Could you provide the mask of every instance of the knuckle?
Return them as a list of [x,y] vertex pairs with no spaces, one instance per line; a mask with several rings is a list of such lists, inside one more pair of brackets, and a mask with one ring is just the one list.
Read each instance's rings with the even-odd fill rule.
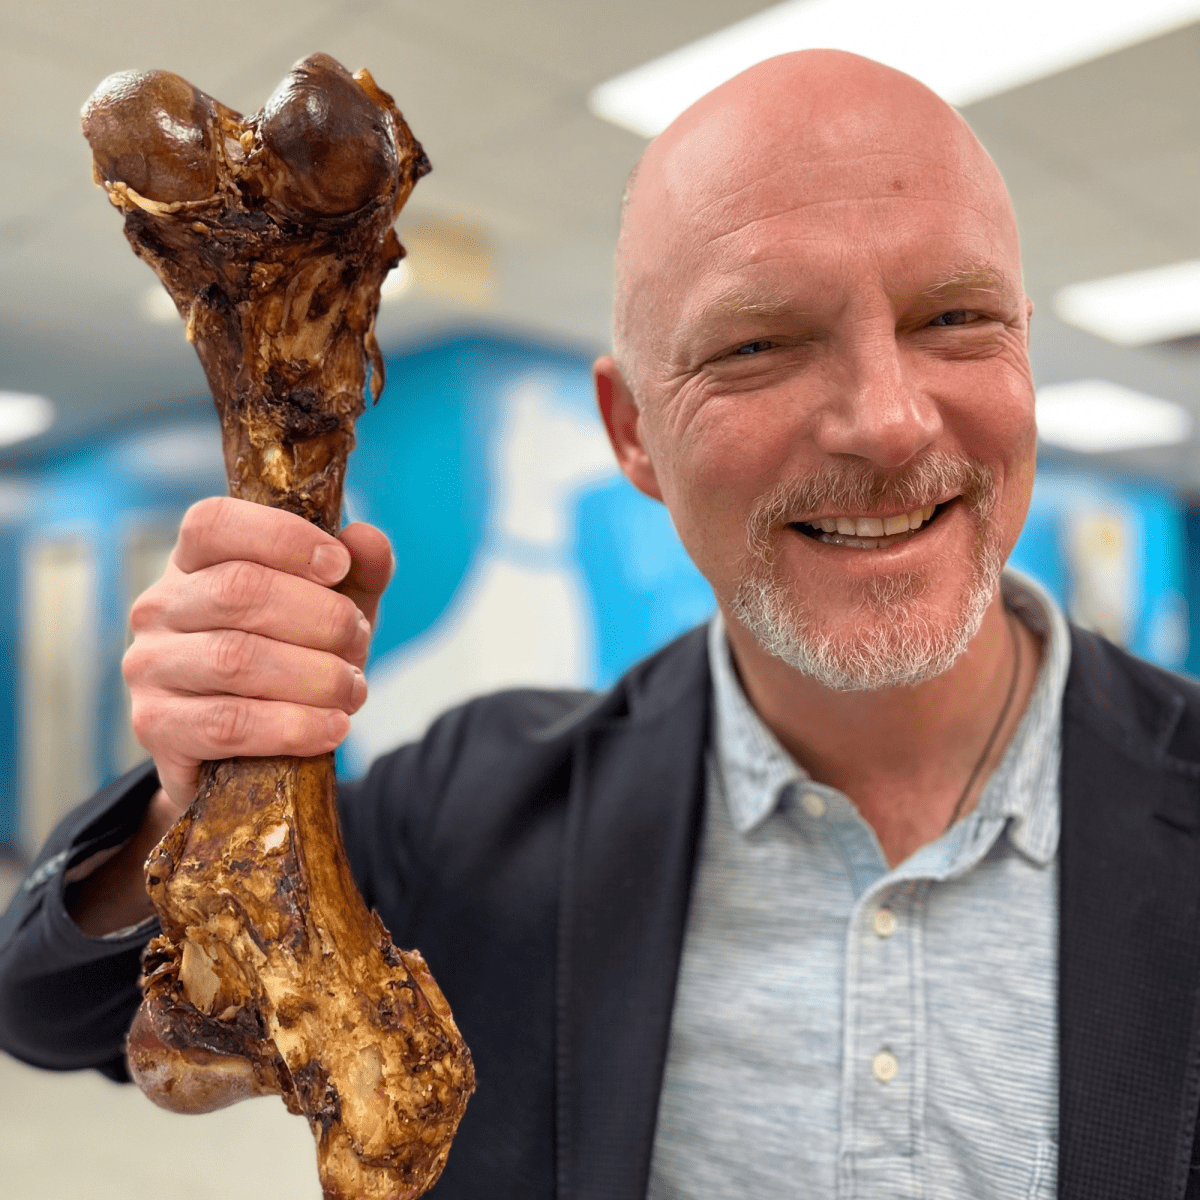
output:
[[224,564],[212,574],[212,599],[218,615],[226,621],[236,624],[247,619],[262,606],[270,589],[270,580],[265,570],[256,564],[246,561],[237,561]]
[[209,742],[220,750],[232,751],[244,743],[251,729],[252,719],[249,706],[234,699],[220,699],[207,706],[204,721],[204,730]]
[[159,586],[156,584],[139,595],[132,604],[129,615],[130,628],[136,634],[152,628],[158,623],[164,608]]
[[226,629],[218,632],[211,641],[210,666],[216,680],[229,688],[253,672],[256,666],[258,657],[258,642],[254,636],[238,629]]
[[148,748],[157,723],[154,718],[152,706],[134,695],[131,699],[131,724],[135,737],[140,744]]
[[226,497],[214,497],[203,498],[192,504],[186,511],[181,521],[179,538],[179,542],[195,543],[221,522]]
[[124,654],[121,665],[122,675],[127,685],[132,688],[138,684],[144,676],[147,665],[147,655],[143,647],[135,640]]

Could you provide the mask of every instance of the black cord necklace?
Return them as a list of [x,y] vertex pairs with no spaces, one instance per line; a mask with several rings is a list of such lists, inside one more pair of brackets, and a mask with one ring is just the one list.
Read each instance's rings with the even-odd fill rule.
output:
[[1013,650],[1013,670],[1006,697],[998,718],[977,761],[974,766],[956,803],[946,827],[947,832],[959,818],[970,793],[987,759],[990,754],[1010,711],[1016,693],[1021,667],[1021,644],[1016,628],[1016,619],[1010,611],[1005,608]]

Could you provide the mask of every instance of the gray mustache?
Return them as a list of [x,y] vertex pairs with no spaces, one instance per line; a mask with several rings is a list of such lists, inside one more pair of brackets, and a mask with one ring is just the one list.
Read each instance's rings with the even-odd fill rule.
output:
[[977,462],[935,451],[897,471],[885,472],[865,464],[836,464],[800,480],[786,481],[757,503],[748,522],[752,540],[759,541],[774,527],[820,513],[852,512],[867,509],[910,510],[951,495],[961,495],[965,504],[981,516],[990,510],[996,493],[993,474]]

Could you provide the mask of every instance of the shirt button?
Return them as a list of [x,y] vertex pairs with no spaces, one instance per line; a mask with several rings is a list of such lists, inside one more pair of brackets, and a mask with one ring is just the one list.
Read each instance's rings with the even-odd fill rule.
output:
[[874,932],[881,938],[887,938],[893,935],[897,927],[897,921],[895,916],[888,908],[880,908],[875,913],[872,921]]
[[827,807],[824,799],[818,794],[814,792],[805,792],[801,798],[802,807],[811,817],[819,819],[825,815]]
[[873,1075],[880,1083],[887,1083],[894,1079],[898,1070],[898,1064],[896,1059],[889,1051],[881,1051],[872,1058],[871,1066]]

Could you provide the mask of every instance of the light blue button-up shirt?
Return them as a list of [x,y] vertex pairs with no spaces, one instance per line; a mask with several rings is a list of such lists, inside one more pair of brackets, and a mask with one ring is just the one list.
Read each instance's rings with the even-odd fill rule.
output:
[[1055,1195],[1057,1107],[1057,867],[1061,701],[1070,652],[1068,626],[1054,602],[1033,582],[1006,571],[1003,586],[1008,606],[1042,637],[1045,651],[1040,674],[1017,732],[971,814],[895,868],[889,868],[874,834],[844,793],[810,780],[759,719],[740,688],[718,617],[710,631],[715,727],[710,755],[707,817],[676,1000],[649,1187],[649,1200],[803,1200],[836,1196],[839,1200],[1048,1200]]

